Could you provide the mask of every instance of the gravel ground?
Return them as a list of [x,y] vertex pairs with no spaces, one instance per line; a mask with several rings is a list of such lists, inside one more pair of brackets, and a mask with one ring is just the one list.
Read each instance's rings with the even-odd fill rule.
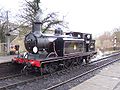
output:
[[1,80],[0,81],[0,87],[1,87],[12,84],[13,83],[14,83],[25,80],[35,77],[34,75],[26,75],[28,76],[24,75],[22,75],[20,76],[14,77]]
[[20,73],[20,72],[23,67],[22,66],[18,66],[17,64],[17,66],[12,64],[13,63],[2,63],[4,64],[0,64],[0,78],[7,76],[12,75],[19,73]]
[[[38,80],[32,83],[28,83],[24,85],[20,86],[18,86],[15,88],[9,89],[12,90],[43,90],[47,88],[56,84],[57,83],[59,83],[66,80],[71,78],[75,76],[81,74],[79,73],[83,73],[81,72],[87,69],[89,69],[91,67],[92,67],[94,66],[89,66],[90,67],[89,68],[88,67],[88,66],[83,67],[84,66],[77,66],[73,68],[68,69],[70,70],[63,71],[59,73],[52,75],[48,77],[43,78],[45,79]],[[79,82],[74,83],[74,85],[70,84],[68,84],[68,85],[64,87],[65,88],[61,90],[66,90],[84,81],[95,75],[95,74],[99,72],[100,71],[96,71],[94,72],[84,76],[77,80]]]

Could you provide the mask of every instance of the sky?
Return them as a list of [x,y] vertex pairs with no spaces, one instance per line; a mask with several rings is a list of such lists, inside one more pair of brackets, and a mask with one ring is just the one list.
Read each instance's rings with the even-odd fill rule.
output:
[[[59,12],[61,16],[66,16],[65,19],[68,23],[69,21],[69,27],[70,31],[75,31],[91,33],[96,36],[98,36],[104,32],[107,31],[111,31],[115,28],[119,28],[120,26],[120,0],[41,0],[41,4],[40,4],[44,10],[47,10],[49,12]],[[18,10],[20,7],[22,3],[21,2],[25,0],[0,0],[0,8],[2,7],[8,10],[10,10],[15,13],[16,12],[18,12]]]

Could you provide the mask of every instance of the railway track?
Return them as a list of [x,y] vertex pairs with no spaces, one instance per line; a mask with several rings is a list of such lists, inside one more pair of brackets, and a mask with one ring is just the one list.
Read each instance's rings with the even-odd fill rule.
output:
[[51,90],[61,86],[72,81],[81,77],[85,75],[94,71],[102,68],[115,62],[119,60],[120,60],[120,58],[113,60],[109,62],[97,67],[90,70],[86,72],[76,76],[67,80],[62,82],[50,87],[45,89],[46,90]]
[[113,54],[109,54],[103,57],[90,62],[89,64],[94,64],[100,62],[105,60],[103,59],[108,59],[112,57],[116,56],[120,54],[120,52],[114,52]]
[[[50,86],[48,85],[49,86],[43,87],[41,89],[45,88],[43,89],[49,90],[54,89],[71,81],[75,79],[83,76],[98,69],[110,64],[114,62],[119,60],[120,59],[119,53],[115,53],[115,54],[104,57],[98,60],[100,62],[96,63],[98,62],[96,61],[90,62],[90,65],[86,66],[87,65],[80,66],[82,67],[81,70],[83,70],[84,68],[84,72],[80,72],[82,73],[77,75],[78,76],[71,77],[68,79],[61,82],[55,82],[57,83]],[[5,81],[6,81],[4,85],[0,85],[0,90],[7,89],[14,88],[20,85],[24,85],[29,82],[29,83],[34,81],[35,82],[36,80],[40,80],[43,81],[44,77],[49,78],[47,77],[56,75],[60,76],[59,73],[60,75],[63,71],[63,75],[64,73],[65,72],[69,69],[64,69],[66,70],[63,70],[56,72],[51,75],[51,74],[40,76],[34,76],[36,77],[30,76],[31,77],[27,76],[24,76],[20,77],[18,76],[22,76],[21,75],[10,77],[9,76],[3,79],[1,77],[0,82],[4,83],[2,82]],[[14,82],[9,82],[7,81],[12,81],[15,80]],[[97,64],[100,63],[102,63],[102,65]],[[41,82],[41,85],[43,85],[43,82]],[[74,68],[77,67],[76,65]],[[85,69],[86,67],[88,69]],[[14,78],[17,77],[17,79]],[[119,59],[117,59],[118,57]],[[89,66],[89,70],[88,68]],[[45,87],[49,87],[47,88]]]

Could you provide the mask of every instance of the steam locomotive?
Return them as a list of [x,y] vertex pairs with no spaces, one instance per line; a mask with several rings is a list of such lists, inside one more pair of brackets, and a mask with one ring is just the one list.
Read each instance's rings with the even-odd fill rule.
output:
[[41,70],[41,72],[49,69],[52,70],[49,68],[58,68],[62,66],[60,65],[67,66],[71,66],[69,65],[74,64],[77,62],[82,63],[84,59],[86,63],[89,63],[91,57],[95,55],[96,54],[95,47],[95,40],[92,39],[92,34],[77,32],[69,32],[64,35],[63,36],[63,32],[60,28],[56,29],[54,35],[46,34],[41,33],[41,25],[40,21],[37,21],[33,23],[32,31],[28,34],[25,37],[24,41],[25,47],[28,52],[23,54],[24,55],[18,55],[18,56],[13,58],[12,60],[13,62],[18,64],[26,66],[23,68],[28,67],[34,68],[40,70]]

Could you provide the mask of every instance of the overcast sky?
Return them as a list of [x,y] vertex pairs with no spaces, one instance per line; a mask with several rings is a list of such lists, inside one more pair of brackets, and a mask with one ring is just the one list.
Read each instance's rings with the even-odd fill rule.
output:
[[[105,31],[110,31],[114,29],[114,28],[118,28],[120,25],[120,0],[41,0],[42,6],[45,9],[47,9],[47,11],[51,11],[60,12],[61,16],[65,15],[66,17],[66,21],[70,22],[69,23],[69,27],[71,31],[73,31],[86,32],[91,33],[97,36],[98,35]],[[24,0],[0,0],[0,7],[2,7],[8,10],[13,10],[11,11],[17,12],[18,8],[21,6],[21,2]]]

